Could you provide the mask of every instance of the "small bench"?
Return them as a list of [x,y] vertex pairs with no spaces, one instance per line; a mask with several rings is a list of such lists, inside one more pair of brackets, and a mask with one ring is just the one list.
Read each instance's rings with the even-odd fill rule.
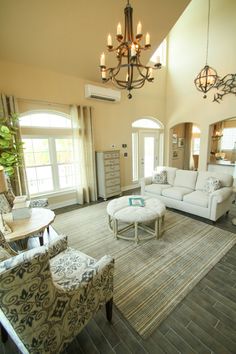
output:
[[[155,198],[145,197],[134,195],[130,196],[126,196],[115,199],[109,202],[107,206],[108,220],[110,230],[113,231],[115,238],[119,238],[129,240],[134,240],[137,244],[139,240],[145,240],[153,238],[157,239],[161,237],[163,232],[164,218],[166,209],[164,203],[159,200]],[[144,206],[129,206],[129,198],[133,197],[139,197],[144,199]],[[124,234],[127,231],[132,228],[134,228],[134,237],[131,237]],[[119,229],[118,224],[119,220],[121,222],[128,223],[129,225]],[[139,235],[138,230],[139,229],[146,231],[149,235]],[[145,224],[151,222],[154,221],[154,229],[150,226]]]

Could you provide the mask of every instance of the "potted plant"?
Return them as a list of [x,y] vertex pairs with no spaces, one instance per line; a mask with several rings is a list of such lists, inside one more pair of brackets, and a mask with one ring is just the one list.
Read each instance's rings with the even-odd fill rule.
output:
[[13,177],[15,173],[15,167],[22,165],[23,151],[23,142],[18,142],[17,135],[19,118],[18,114],[11,114],[10,118],[6,117],[1,117],[0,120],[0,165],[3,166],[6,173],[9,177]]

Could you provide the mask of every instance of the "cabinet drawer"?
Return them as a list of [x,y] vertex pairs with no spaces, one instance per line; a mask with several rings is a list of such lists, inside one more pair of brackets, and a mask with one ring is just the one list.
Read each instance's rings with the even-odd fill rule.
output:
[[120,166],[118,165],[108,165],[110,166],[105,166],[105,173],[111,172],[118,171],[120,170]]
[[104,160],[104,165],[106,166],[119,164],[119,159],[117,158],[115,159],[110,159]]
[[120,184],[120,179],[119,178],[116,178],[112,179],[106,180],[106,187],[108,187],[118,185]]
[[114,186],[106,188],[106,194],[108,195],[114,193],[115,193],[119,194],[121,190],[120,189],[120,185],[115,185],[117,186]]
[[105,175],[105,179],[118,178],[120,177],[120,172],[118,171],[116,172],[107,172]]
[[119,152],[105,152],[104,155],[104,159],[119,158]]

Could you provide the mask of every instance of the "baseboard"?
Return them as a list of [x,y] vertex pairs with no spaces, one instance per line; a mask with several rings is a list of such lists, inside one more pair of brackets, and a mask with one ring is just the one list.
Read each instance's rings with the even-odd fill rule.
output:
[[59,203],[48,204],[50,205],[48,207],[53,210],[56,209],[72,205],[76,204],[77,202],[76,198],[72,198],[74,199],[67,200],[63,202]]
[[[48,207],[53,210],[56,209],[72,205],[76,204],[77,202],[76,198],[72,198],[74,199],[67,200],[63,202],[59,203],[50,203]],[[140,184],[138,183],[134,185],[132,185],[121,187],[121,191],[124,192],[130,190],[135,189],[140,187]]]
[[132,185],[121,187],[121,191],[124,192],[122,191],[126,191],[138,188],[140,187],[140,184],[138,183],[134,185]]

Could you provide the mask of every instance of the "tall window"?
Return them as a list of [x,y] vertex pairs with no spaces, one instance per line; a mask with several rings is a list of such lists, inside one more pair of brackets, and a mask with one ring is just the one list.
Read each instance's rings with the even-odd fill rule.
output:
[[224,128],[223,131],[223,135],[221,141],[221,150],[232,150],[234,149],[234,145],[236,142],[236,128]]
[[199,128],[197,126],[193,125],[192,130],[192,154],[195,155],[199,155],[200,153],[200,133],[201,133]]
[[22,138],[24,143],[24,153],[28,186],[31,195],[60,191],[75,186],[75,171],[73,163],[74,158],[71,121],[69,116],[63,115],[58,113],[38,112],[34,112],[21,117],[20,122],[22,134]]

